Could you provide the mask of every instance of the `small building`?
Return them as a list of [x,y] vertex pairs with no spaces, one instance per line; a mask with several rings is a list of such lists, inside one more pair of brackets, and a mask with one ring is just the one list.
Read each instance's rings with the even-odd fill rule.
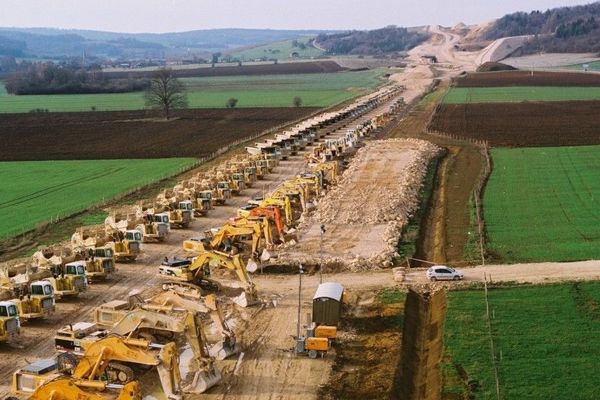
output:
[[332,282],[327,282],[319,285],[313,298],[313,304],[312,321],[318,325],[324,325],[337,326],[340,320],[342,312],[342,299],[344,290],[343,286],[338,283]]

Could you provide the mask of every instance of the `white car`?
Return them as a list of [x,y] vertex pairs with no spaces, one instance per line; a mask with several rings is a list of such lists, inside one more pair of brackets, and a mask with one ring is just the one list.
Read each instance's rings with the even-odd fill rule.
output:
[[434,265],[427,270],[426,274],[427,278],[432,281],[443,280],[461,280],[465,277],[463,273],[450,267],[442,265]]

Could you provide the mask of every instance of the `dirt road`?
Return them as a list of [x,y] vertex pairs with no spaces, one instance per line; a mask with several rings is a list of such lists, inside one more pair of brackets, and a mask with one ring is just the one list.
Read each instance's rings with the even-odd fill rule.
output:
[[[487,265],[461,269],[464,273],[464,282],[483,282],[487,277],[487,281],[504,282],[535,283],[547,283],[565,281],[590,280],[600,280],[600,261],[592,260],[588,261],[561,263],[538,263],[503,265]],[[413,270],[405,275],[405,283],[410,284],[427,282],[425,275],[425,269]]]

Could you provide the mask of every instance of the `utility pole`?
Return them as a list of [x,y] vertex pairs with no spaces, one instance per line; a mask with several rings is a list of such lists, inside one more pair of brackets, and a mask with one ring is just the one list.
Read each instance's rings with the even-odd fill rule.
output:
[[[297,330],[296,341],[298,342],[300,338],[300,329],[301,319],[302,297],[301,295],[302,291],[302,277],[304,270],[303,271],[303,267],[300,263],[299,268],[299,281],[298,300],[298,304],[297,325]],[[298,346],[295,347],[295,352],[298,353]]]
[[326,225],[321,224],[320,227],[320,266],[319,270],[320,274],[320,284],[324,283],[323,282],[323,266],[324,268],[323,261],[323,236],[326,231],[325,226]]

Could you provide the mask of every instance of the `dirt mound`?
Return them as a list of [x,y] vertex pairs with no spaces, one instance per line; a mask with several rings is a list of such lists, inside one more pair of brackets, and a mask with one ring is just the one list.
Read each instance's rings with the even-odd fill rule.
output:
[[319,203],[316,210],[308,220],[299,226],[299,244],[280,254],[281,258],[293,263],[314,264],[320,262],[320,226],[324,223],[326,230],[323,239],[323,262],[333,268],[342,265],[351,270],[365,270],[391,266],[391,258],[396,255],[397,245],[402,229],[419,205],[419,194],[429,161],[441,150],[436,146],[423,140],[411,139],[390,139],[371,142],[359,150],[339,182]]
[[577,101],[575,102],[534,102],[487,104],[483,103],[475,104],[444,104],[439,106],[429,128],[434,131],[481,140],[486,140],[493,146],[507,146],[512,147],[589,145],[600,144],[600,132],[598,128],[598,110],[600,106],[600,101]]
[[[209,67],[188,69],[177,69],[173,70],[173,74],[177,77],[201,77],[224,76],[254,75],[289,74],[312,73],[326,73],[337,72],[346,70],[334,61],[316,61],[314,62],[305,62],[268,64],[214,67],[214,68]],[[149,78],[153,76],[153,71],[134,71],[126,71],[104,72],[105,76],[112,78]]]
[[486,62],[478,67],[476,71],[479,72],[490,72],[507,71],[511,71],[516,70],[518,69],[514,67],[509,65],[497,62]]
[[471,73],[454,79],[452,84],[456,87],[493,87],[516,86],[580,86],[584,87],[591,86],[600,86],[600,74],[583,73],[573,72],[545,72],[537,71],[533,74],[529,71],[517,70],[515,71],[506,71],[489,73],[487,72]]
[[190,157],[198,157],[209,154],[223,146],[240,139],[251,136],[269,128],[300,118],[317,110],[315,108],[198,109],[176,112],[179,118],[166,122],[153,112],[141,111],[119,112],[57,113],[0,114],[3,144],[0,148],[0,161],[76,159],[112,159]]

